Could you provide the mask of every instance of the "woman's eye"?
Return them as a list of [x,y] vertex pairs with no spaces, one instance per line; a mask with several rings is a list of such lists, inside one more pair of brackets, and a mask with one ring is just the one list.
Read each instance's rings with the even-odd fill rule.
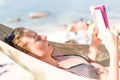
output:
[[41,40],[41,38],[42,37],[38,36],[38,40]]
[[39,40],[40,40],[39,36],[38,39]]

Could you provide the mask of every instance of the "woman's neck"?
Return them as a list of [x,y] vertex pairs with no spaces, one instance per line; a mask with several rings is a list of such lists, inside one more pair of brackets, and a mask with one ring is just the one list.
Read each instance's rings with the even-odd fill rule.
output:
[[51,56],[53,57],[63,55],[63,53],[55,49],[54,49]]
[[43,61],[47,63],[57,67],[58,66],[58,62],[54,59],[52,57],[49,57],[41,59]]

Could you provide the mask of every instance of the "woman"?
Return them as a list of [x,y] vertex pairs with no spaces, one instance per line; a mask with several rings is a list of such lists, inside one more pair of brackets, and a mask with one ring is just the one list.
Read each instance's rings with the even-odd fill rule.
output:
[[[6,42],[12,46],[18,49],[23,51],[28,54],[34,57],[52,65],[73,73],[81,76],[90,78],[100,80],[118,80],[118,45],[118,41],[117,34],[115,30],[115,28],[112,32],[108,30],[106,30],[106,32],[104,35],[100,34],[98,34],[98,30],[96,29],[95,28],[92,37],[92,42],[89,48],[88,57],[87,57],[80,55],[65,55],[54,49],[53,48],[47,40],[46,41],[47,37],[44,35],[39,35],[35,32],[31,30],[21,27],[17,27],[19,28],[14,29],[10,34],[6,35],[5,39],[5,43]],[[96,63],[96,59],[97,53],[98,48],[101,42],[102,41],[105,45],[110,54],[110,59],[111,57],[109,69],[107,69],[104,67]],[[99,38],[97,37],[98,35],[99,37]]]

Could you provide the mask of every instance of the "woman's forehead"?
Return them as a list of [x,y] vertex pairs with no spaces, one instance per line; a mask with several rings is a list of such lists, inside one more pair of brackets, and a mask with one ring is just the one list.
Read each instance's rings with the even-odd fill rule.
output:
[[23,32],[23,34],[21,38],[23,42],[24,41],[26,43],[27,43],[31,42],[31,38],[32,40],[35,33],[34,31],[28,29],[24,29]]
[[23,34],[25,36],[33,36],[31,35],[35,34],[37,33],[33,31],[28,29],[24,29]]

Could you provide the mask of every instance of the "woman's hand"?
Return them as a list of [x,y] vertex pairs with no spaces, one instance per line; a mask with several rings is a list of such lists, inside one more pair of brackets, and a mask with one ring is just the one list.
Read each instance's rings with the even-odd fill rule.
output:
[[97,48],[98,48],[101,42],[101,41],[98,37],[98,29],[96,28],[94,28],[92,36],[92,41],[91,45]]
[[112,50],[112,53],[114,49],[116,49],[118,45],[118,36],[117,32],[115,28],[114,28],[111,30],[106,29],[106,31],[104,33],[100,32],[99,31],[98,38],[102,40],[102,42],[106,47],[109,52],[111,52]]

